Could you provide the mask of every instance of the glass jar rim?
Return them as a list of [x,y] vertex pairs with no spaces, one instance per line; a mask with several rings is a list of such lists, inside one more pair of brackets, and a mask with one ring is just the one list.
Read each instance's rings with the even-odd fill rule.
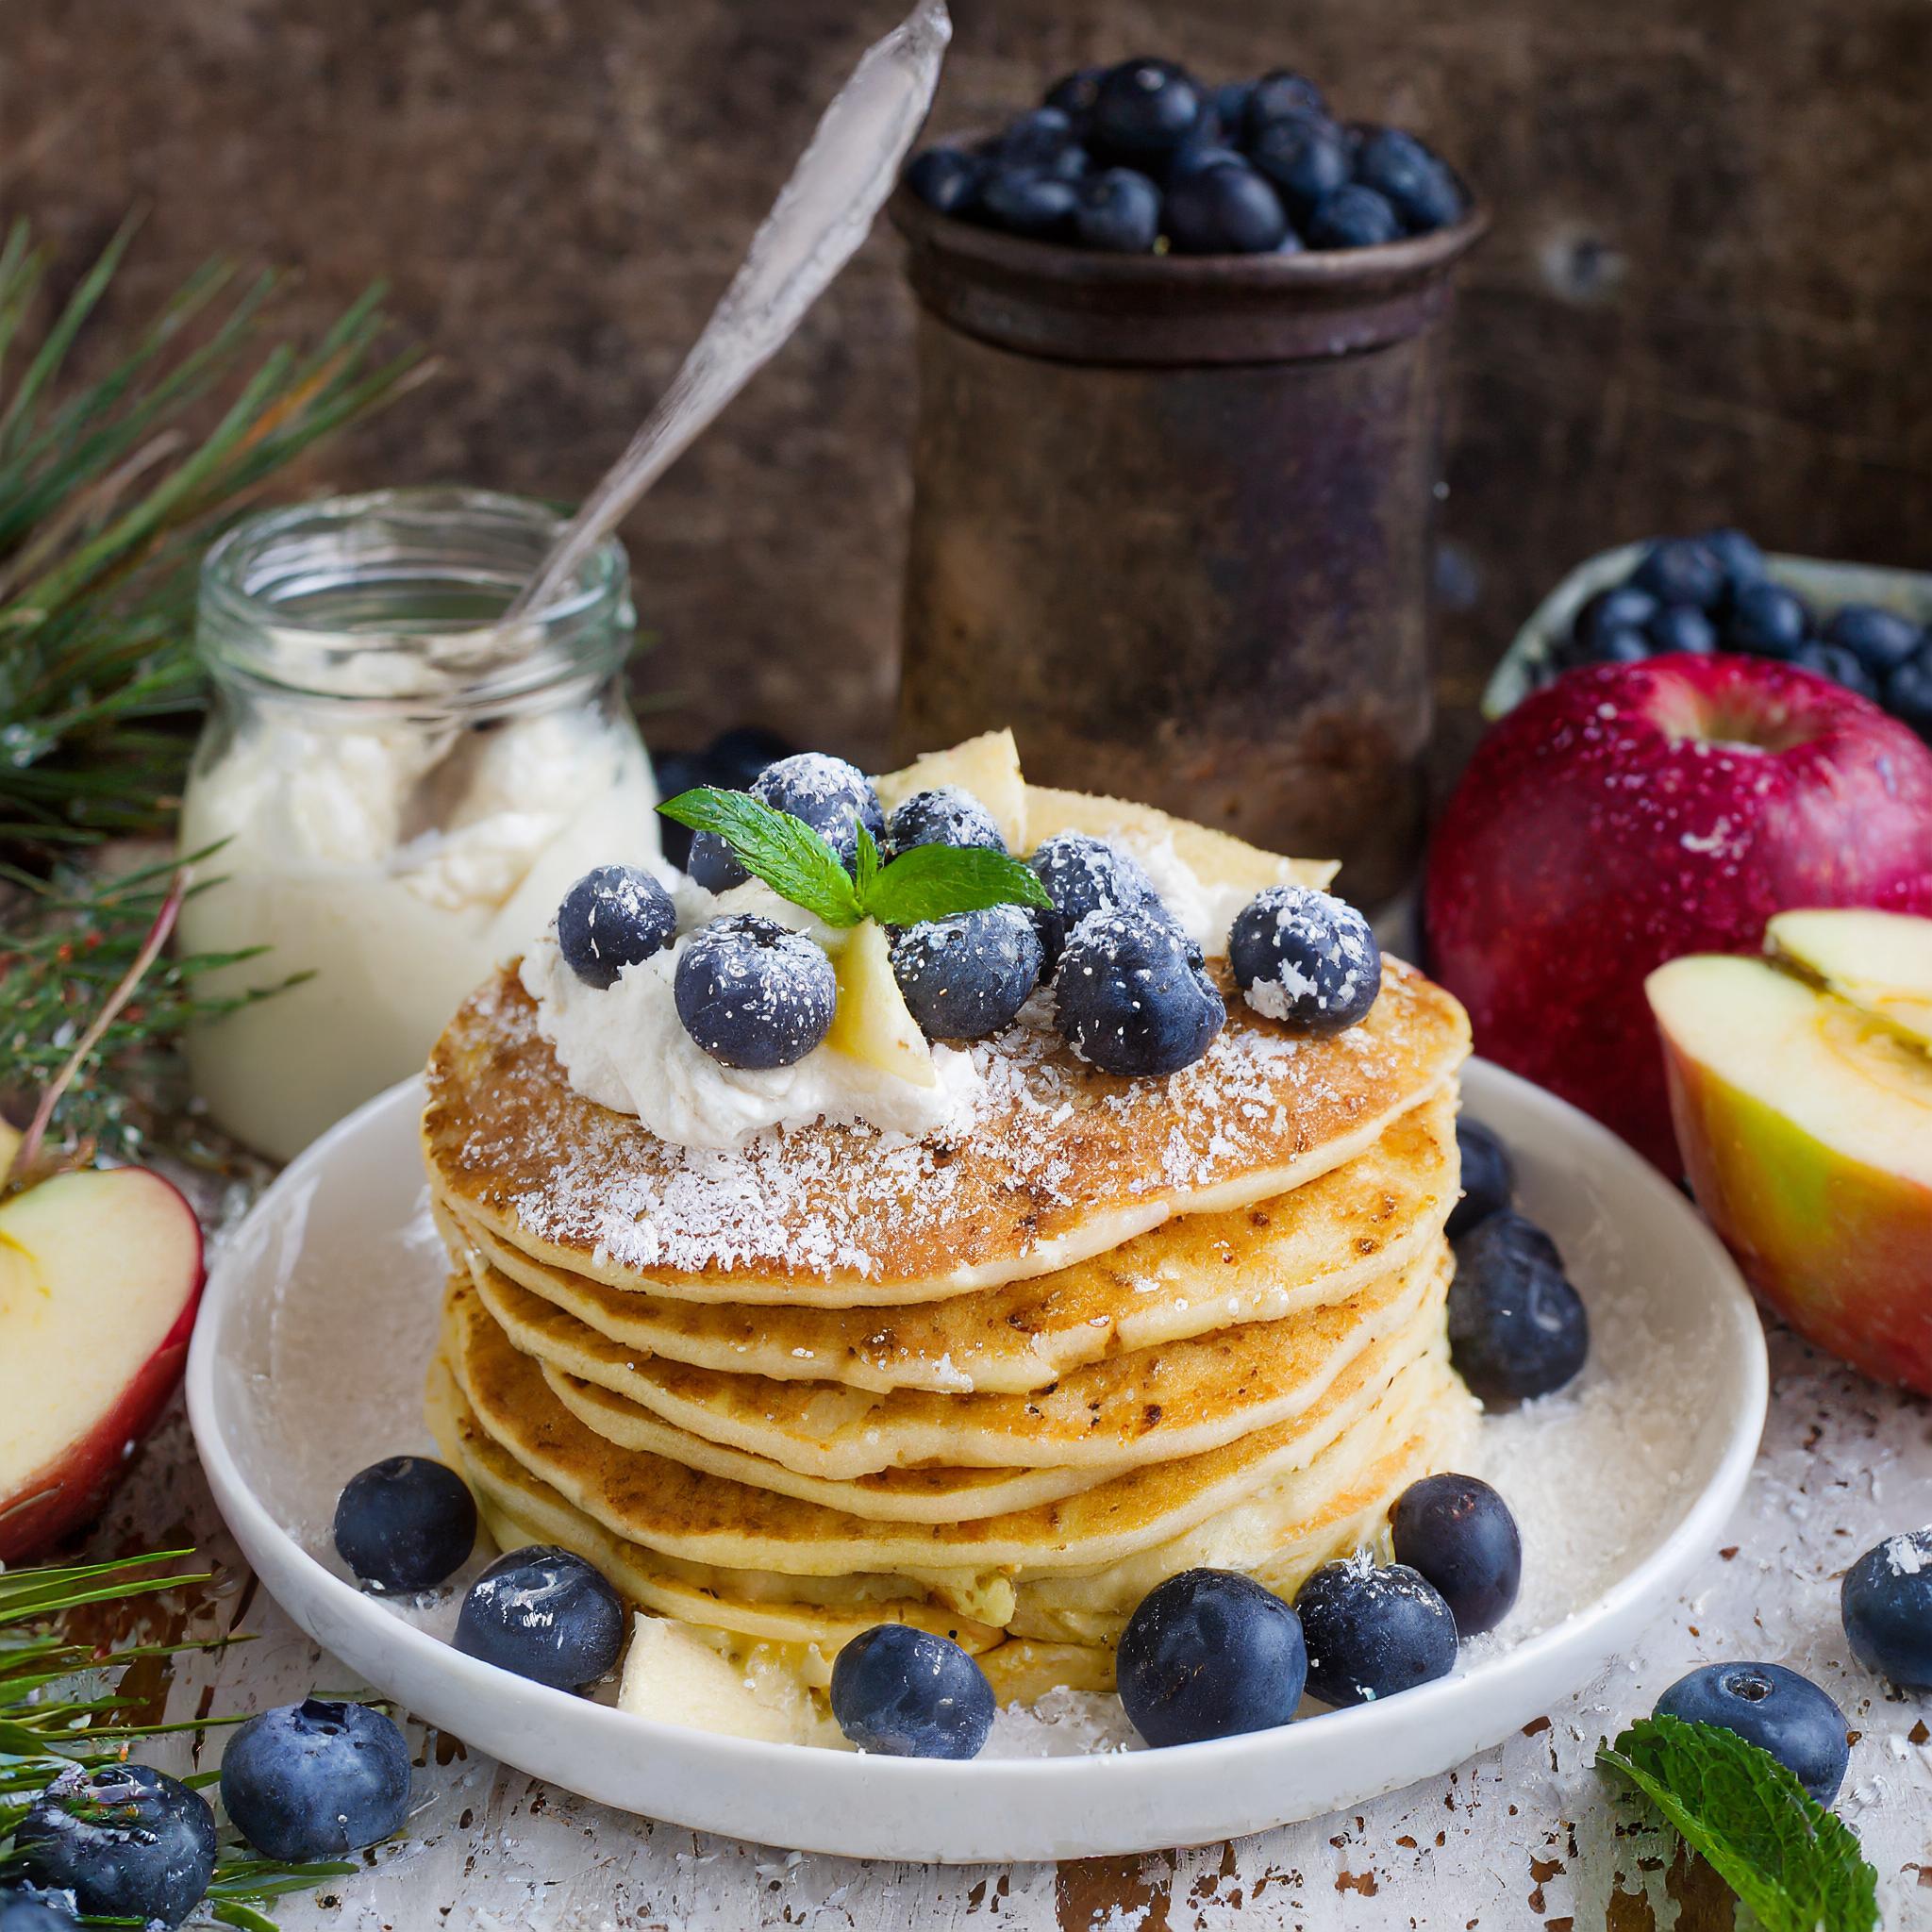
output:
[[[541,502],[494,491],[432,485],[341,495],[263,510],[238,523],[208,549],[200,570],[196,641],[203,661],[215,677],[260,691],[377,710],[474,710],[523,699],[558,685],[608,677],[627,656],[634,634],[627,556],[615,536],[604,541],[551,603],[508,622],[486,613],[492,597],[507,606],[562,527],[564,517]],[[451,622],[408,616],[408,600],[434,585],[485,606]],[[315,607],[317,598],[348,596],[359,603],[355,620]]]

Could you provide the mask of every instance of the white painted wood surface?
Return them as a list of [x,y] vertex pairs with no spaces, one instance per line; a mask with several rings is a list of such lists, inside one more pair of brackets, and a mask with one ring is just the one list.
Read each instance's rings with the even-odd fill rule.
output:
[[[1722,1657],[1786,1661],[1836,1694],[1857,1736],[1841,1809],[1879,1871],[1888,1930],[1932,1926],[1932,1700],[1900,1698],[1850,1659],[1838,1619],[1838,1577],[1882,1536],[1932,1522],[1932,1409],[1819,1360],[1784,1334],[1774,1337],[1773,1414],[1751,1490],[1729,1529],[1636,1655],[1498,1750],[1365,1809],[1204,1850],[1131,1859],[951,1870],[840,1860],[718,1840],[615,1814],[465,1752],[458,1740],[409,1727],[421,1765],[408,1841],[370,1856],[366,1873],[278,1908],[284,1932],[644,1932],[644,1928],[726,1932],[778,1925],[865,1931],[1166,1932],[1230,1926],[1380,1932],[1380,1928],[1548,1927],[1550,1932],[1728,1926],[1726,1896],[1590,1769],[1592,1752],[1691,1664]],[[99,1536],[104,1550],[193,1539],[221,1574],[186,1609],[190,1635],[242,1630],[258,1641],[180,1662],[165,1698],[171,1716],[245,1712],[321,1689],[355,1692],[343,1668],[317,1651],[255,1586],[216,1521],[178,1419],[146,1447]],[[153,1756],[214,1762],[220,1733]]]

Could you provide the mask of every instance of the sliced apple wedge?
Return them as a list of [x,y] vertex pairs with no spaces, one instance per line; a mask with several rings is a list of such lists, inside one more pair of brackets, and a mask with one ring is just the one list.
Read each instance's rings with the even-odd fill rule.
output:
[[1932,919],[1865,909],[1819,909],[1779,913],[1769,922],[1765,949],[1822,982],[1825,988],[1925,1046],[1932,1046]]
[[876,778],[874,786],[888,814],[907,798],[921,791],[956,787],[977,799],[991,814],[1012,854],[1027,852],[1026,788],[1022,777],[1017,745],[1009,728],[972,738],[953,747],[923,756],[905,768]]
[[1764,1298],[1809,1339],[1875,1376],[1932,1393],[1932,1057],[1883,1020],[1761,959],[1692,955],[1652,973],[1646,991],[1661,1033],[1673,1115],[1683,1163],[1698,1202]]
[[938,1085],[938,1074],[926,1039],[908,1008],[892,970],[888,932],[875,922],[866,921],[856,926],[836,961],[838,1004],[825,1043],[861,1062],[923,1088]]
[[129,1168],[66,1172],[0,1203],[0,1563],[30,1556],[88,1518],[105,1497],[132,1449],[158,1417],[180,1377],[202,1281],[202,1242],[195,1216],[176,1189],[151,1172]]

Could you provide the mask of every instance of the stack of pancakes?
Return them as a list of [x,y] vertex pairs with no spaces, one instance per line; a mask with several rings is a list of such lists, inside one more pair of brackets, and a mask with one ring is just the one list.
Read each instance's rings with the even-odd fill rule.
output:
[[[1456,1072],[1469,1046],[1461,1008],[1414,970],[1391,960],[1370,1017],[1327,1040],[1298,1037],[1250,1009],[1228,981],[1228,1024],[1201,1062],[1164,1081],[1098,1074],[1048,1029],[1023,1025],[973,1048],[987,1078],[983,1108],[962,1138],[924,1141],[822,1122],[725,1151],[677,1148],[572,1091],[513,970],[478,990],[434,1052],[424,1131],[433,1201],[453,1265],[429,1409],[444,1455],[466,1474],[499,1543],[558,1543],[582,1553],[641,1608],[681,1621],[734,1654],[767,1645],[816,1684],[842,1641],[887,1619],[946,1632],[980,1657],[1002,1699],[1112,1684],[1111,1648],[1139,1600],[1164,1576],[1202,1564],[1246,1571],[1287,1596],[1319,1562],[1376,1538],[1400,1490],[1457,1458],[1474,1412],[1446,1357],[1447,1216],[1457,1196]],[[1210,885],[1307,874],[1166,820]],[[1106,827],[1105,803],[1028,790],[1032,834]]]

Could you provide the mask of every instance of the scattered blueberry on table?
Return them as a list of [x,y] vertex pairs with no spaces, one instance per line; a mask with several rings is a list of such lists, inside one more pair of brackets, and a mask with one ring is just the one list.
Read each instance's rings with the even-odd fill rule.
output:
[[410,1758],[404,1736],[390,1717],[364,1705],[310,1697],[301,1703],[265,1710],[242,1724],[226,1745],[221,1767],[222,1804],[234,1824],[258,1853],[288,1864],[337,1859],[387,1839],[400,1828],[408,1810],[411,1786]]
[[847,1739],[864,1751],[889,1756],[968,1760],[978,1754],[990,1733],[995,1712],[995,1696],[983,1670],[960,1645],[947,1638],[901,1624],[886,1624],[862,1633],[840,1649],[830,1679],[829,1697],[833,1714]]
[[1932,741],[1932,626],[1883,607],[1853,603],[1822,616],[1788,585],[1774,580],[1760,547],[1740,531],[1724,527],[1696,537],[1663,539],[1650,545],[1625,582],[1598,591],[1584,602],[1545,669],[1553,675],[1585,663],[1633,662],[1667,653],[1721,651],[1789,661],[1878,703],[1923,736]]
[[1345,1707],[1376,1701],[1450,1674],[1457,1660],[1458,1631],[1452,1610],[1441,1592],[1414,1569],[1401,1563],[1375,1565],[1364,1553],[1325,1563],[1305,1581],[1294,1601],[1307,1652],[1307,1692],[1334,1707]]
[[1414,135],[1400,130],[1338,123],[1319,87],[1301,75],[1282,69],[1250,81],[1209,86],[1172,60],[1143,57],[1064,75],[1047,90],[1042,103],[971,147],[937,144],[915,155],[904,174],[908,192],[940,214],[1030,238],[1112,253],[1260,254],[1374,246],[1453,225],[1467,212],[1465,194],[1447,164]]
[[1932,1527],[1890,1537],[1860,1557],[1846,1574],[1841,1586],[1841,1616],[1849,1645],[1859,1662],[1905,1691],[1932,1692]]
[[131,1763],[88,1771],[76,1766],[57,1775],[14,1829],[13,1845],[18,1874],[45,1890],[71,1892],[84,1916],[173,1928],[183,1923],[205,1896],[214,1873],[217,1840],[215,1819],[206,1800],[179,1780],[147,1766]]
[[1301,1623],[1293,1607],[1253,1579],[1236,1573],[1195,1568],[1166,1579],[1144,1597],[1128,1621],[1116,1655],[1117,1689],[1126,1713],[1146,1743],[1164,1746],[1267,1729],[1289,1723],[1296,1714],[1307,1669]]
[[461,1607],[454,1640],[456,1648],[485,1662],[554,1688],[575,1691],[594,1682],[615,1667],[627,1624],[623,1603],[614,1589],[589,1562],[570,1552],[551,1546],[530,1546],[507,1553],[490,1565],[472,1585]]
[[332,1527],[338,1553],[361,1583],[379,1591],[406,1594],[427,1591],[445,1581],[469,1557],[476,1537],[478,1512],[467,1486],[452,1470],[429,1457],[401,1455],[379,1461],[351,1478],[340,1496]]
[[1727,1728],[1777,1757],[1819,1804],[1829,1807],[1841,1785],[1850,1759],[1846,1724],[1841,1711],[1824,1690],[1796,1672],[1776,1664],[1755,1662],[1712,1663],[1691,1672],[1666,1690],[1655,1706],[1657,1714]]

